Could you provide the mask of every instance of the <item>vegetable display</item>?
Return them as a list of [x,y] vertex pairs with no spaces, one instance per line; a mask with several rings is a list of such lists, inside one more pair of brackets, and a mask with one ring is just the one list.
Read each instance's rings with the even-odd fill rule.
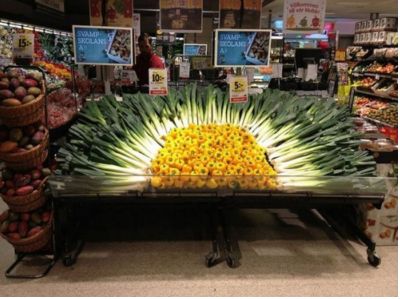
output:
[[[189,168],[197,174],[212,178],[220,173],[213,173],[219,162],[218,155],[230,155],[230,159],[222,160],[227,170],[242,165],[243,171],[234,174],[238,182],[227,186],[231,188],[258,188],[258,186],[240,185],[239,179],[257,176],[257,169],[272,176],[276,171],[276,182],[264,187],[272,189],[294,186],[316,186],[320,184],[311,177],[332,176],[371,176],[375,174],[376,165],[372,156],[359,150],[359,138],[361,134],[354,131],[352,119],[348,118],[350,113],[346,107],[336,105],[333,99],[319,99],[315,97],[301,98],[290,93],[274,90],[267,90],[258,95],[251,95],[247,103],[231,104],[229,100],[229,94],[210,86],[201,92],[196,85],[188,85],[179,91],[170,91],[169,95],[164,97],[152,97],[142,94],[124,95],[122,102],[118,102],[113,96],[107,96],[98,102],[90,101],[80,113],[78,122],[72,126],[69,132],[70,142],[60,149],[57,156],[61,171],[65,174],[89,176],[95,179],[108,179],[105,189],[131,190],[141,186],[133,184],[148,181],[146,175],[159,174],[161,181],[153,178],[153,187],[177,187],[175,181],[183,177],[181,172],[189,172]],[[217,179],[208,185],[206,180],[203,188],[214,188],[225,187],[226,182],[219,183]],[[254,149],[243,148],[245,136],[249,138]],[[247,176],[246,171],[253,162],[257,165]],[[196,148],[196,154],[194,158],[190,156],[191,145]],[[207,167],[202,159],[209,159],[206,163],[215,162],[214,167]],[[210,139],[210,144],[200,141],[200,138]],[[169,186],[171,176],[175,179],[174,185]],[[160,172],[168,165],[168,172]],[[287,179],[291,176],[297,176],[296,180]],[[241,138],[229,144],[234,137]],[[210,154],[198,155],[204,150]],[[255,149],[253,161],[246,158],[252,156]],[[267,158],[273,168],[268,168]],[[177,143],[177,136],[184,139]],[[264,155],[260,155],[262,147]],[[180,147],[178,152],[175,147]]]

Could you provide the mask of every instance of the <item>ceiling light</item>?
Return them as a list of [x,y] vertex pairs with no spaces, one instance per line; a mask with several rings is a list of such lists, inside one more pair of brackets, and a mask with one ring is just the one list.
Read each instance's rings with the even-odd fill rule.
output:
[[339,5],[357,5],[355,6],[360,5],[368,5],[368,3],[351,2],[340,2],[336,4]]

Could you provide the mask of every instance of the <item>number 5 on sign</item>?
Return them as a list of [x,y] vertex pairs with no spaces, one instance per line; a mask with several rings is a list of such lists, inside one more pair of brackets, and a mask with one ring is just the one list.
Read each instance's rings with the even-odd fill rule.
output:
[[167,70],[165,69],[160,69],[153,68],[149,69],[149,94],[154,96],[159,95],[168,95],[168,89]]
[[248,80],[247,76],[232,76],[229,83],[230,89],[230,102],[233,103],[244,103],[248,101]]
[[34,51],[34,34],[13,34],[13,50],[12,48],[13,57],[20,57],[29,58],[33,57]]

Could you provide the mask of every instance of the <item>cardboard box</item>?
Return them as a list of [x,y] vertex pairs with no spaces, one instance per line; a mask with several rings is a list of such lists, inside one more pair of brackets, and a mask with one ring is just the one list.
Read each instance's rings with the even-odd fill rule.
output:
[[367,22],[369,21],[363,21],[361,25],[361,32],[366,32],[367,31],[366,27],[367,29]]
[[357,22],[355,25],[355,33],[359,33],[361,30],[361,28],[362,22]]
[[361,33],[360,36],[359,43],[360,45],[364,45],[365,43],[365,33]]
[[391,31],[397,31],[398,24],[396,23],[398,22],[397,18],[381,18],[380,21],[380,30]]
[[354,45],[359,45],[360,43],[360,34],[355,34],[354,39]]
[[378,44],[379,36],[379,32],[377,31],[372,33],[372,38],[371,43],[374,44]]
[[398,245],[398,216],[396,215],[392,215],[390,216],[380,216],[378,222],[377,230],[376,234],[372,237],[372,240],[378,245]]
[[374,25],[374,21],[372,20],[368,20],[366,24],[366,30],[367,32],[371,32],[373,29]]
[[373,31],[379,31],[380,29],[380,19],[375,19],[374,22],[373,27]]
[[380,31],[379,34],[378,40],[378,44],[386,44],[388,36],[388,32],[386,31]]
[[365,34],[365,44],[369,44],[367,45],[371,44],[372,40],[372,33],[370,32],[366,33]]

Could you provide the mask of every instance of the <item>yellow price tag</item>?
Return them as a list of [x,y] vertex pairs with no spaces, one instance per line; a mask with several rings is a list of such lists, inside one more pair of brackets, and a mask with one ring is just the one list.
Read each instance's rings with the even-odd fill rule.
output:
[[242,78],[235,78],[232,83],[233,85],[233,90],[236,92],[244,92],[247,86],[247,85]]
[[152,75],[151,79],[152,77],[152,83],[157,84],[164,84],[165,77],[164,76],[164,72],[162,71],[153,71]]
[[32,34],[13,34],[13,56],[16,57],[33,57],[34,47],[34,35]]

